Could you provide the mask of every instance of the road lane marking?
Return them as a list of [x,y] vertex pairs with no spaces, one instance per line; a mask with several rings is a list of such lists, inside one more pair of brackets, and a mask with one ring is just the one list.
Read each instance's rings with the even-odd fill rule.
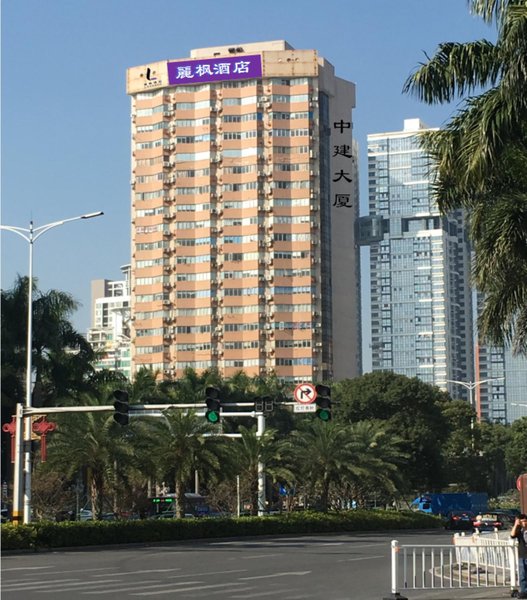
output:
[[311,571],[301,571],[299,572],[283,572],[266,575],[255,576],[243,577],[237,578],[241,581],[255,580],[258,579],[273,578],[289,576],[303,576],[307,574],[311,573]]
[[52,580],[44,582],[40,581],[26,581],[22,582],[20,581],[13,583],[2,583],[2,591],[10,590],[8,591],[29,590],[35,588],[39,588],[45,585],[59,585],[63,584],[70,585],[76,582],[80,582],[79,578],[75,578],[73,579],[66,579]]
[[324,546],[340,546],[344,545],[344,542],[327,542],[325,543],[320,543],[317,545]]
[[50,569],[54,567],[54,565],[49,565],[51,566],[37,566],[29,567],[31,566],[25,567],[21,567],[3,568],[1,572],[12,571],[30,570],[45,569]]
[[[141,570],[125,572],[121,571],[116,571],[113,575],[117,576],[128,575],[142,574],[151,573],[163,573],[175,571],[181,571],[181,568],[167,568],[165,569],[155,569]],[[110,574],[103,574],[99,575],[94,575],[94,577],[103,577],[110,576]]]
[[[14,592],[26,590],[27,591],[35,591],[38,593],[55,593],[63,591],[74,590],[81,586],[85,587],[88,585],[101,585],[116,584],[113,580],[95,582],[83,581],[77,583],[73,583],[79,579],[74,580],[58,580],[58,581],[42,583],[43,582],[36,583],[36,582],[24,584],[20,584],[20,588],[9,590]],[[3,591],[5,591],[5,586],[3,586]],[[51,588],[49,589],[43,589],[45,588]]]
[[[108,589],[100,591],[89,591],[83,592],[83,594],[96,595],[125,592],[132,591],[136,591],[140,587],[146,587],[145,584],[147,584],[149,588],[153,588],[166,587],[171,586],[171,591],[181,591],[178,589],[174,590],[174,586],[189,585],[193,585],[203,583],[202,581],[192,580],[176,583],[175,582],[160,584],[155,583],[156,580],[152,581],[145,581],[137,582],[136,586],[130,587],[116,587],[115,589],[109,590]],[[153,592],[151,593],[159,593],[159,592]],[[160,592],[161,594],[166,592]]]
[[236,557],[236,560],[243,559],[241,560],[252,559],[266,558],[283,556],[283,553],[278,553],[274,554],[263,554],[246,556]]
[[243,585],[236,583],[227,583],[223,584],[214,584],[201,586],[197,587],[181,588],[161,591],[149,592],[144,592],[134,593],[130,595],[137,596],[142,596],[155,595],[184,592],[189,591],[199,591],[207,589],[220,588],[238,586]]
[[[239,595],[235,595],[231,596],[231,600],[238,599],[247,599],[260,597],[267,596],[277,596],[278,592],[275,589],[271,591],[259,592],[254,592],[249,594]],[[287,594],[287,598],[290,599],[291,597],[289,593],[298,590],[292,589],[280,589],[279,594],[282,598]],[[246,591],[244,590],[237,590],[237,594],[240,591]],[[304,598],[306,597],[302,596]]]
[[381,558],[385,558],[389,555],[373,555],[375,556],[359,557],[340,559],[335,562],[344,562],[357,561],[375,559]]

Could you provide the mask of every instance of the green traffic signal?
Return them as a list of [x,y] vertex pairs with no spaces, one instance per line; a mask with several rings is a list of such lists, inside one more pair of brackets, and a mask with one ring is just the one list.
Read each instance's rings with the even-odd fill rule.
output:
[[317,405],[316,416],[321,420],[325,422],[330,421],[332,417],[331,412],[331,390],[328,386],[324,385],[317,385],[316,388],[317,393],[316,404]]
[[205,391],[206,395],[206,403],[207,409],[205,415],[205,417],[209,423],[216,424],[220,420],[220,416],[221,402],[219,398],[220,392],[218,388],[212,387],[207,387]]

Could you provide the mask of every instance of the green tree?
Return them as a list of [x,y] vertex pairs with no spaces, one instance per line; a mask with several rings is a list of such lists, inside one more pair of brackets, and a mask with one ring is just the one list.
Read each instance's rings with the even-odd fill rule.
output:
[[505,460],[509,472],[516,477],[520,474],[527,473],[527,416],[513,422],[511,426],[511,439],[506,451]]
[[[58,428],[50,437],[48,457],[50,467],[72,479],[77,472],[86,472],[94,518],[101,519],[104,507],[104,500],[113,489],[115,481],[115,466],[118,465],[123,468],[132,461],[134,449],[126,440],[126,435],[107,412],[77,412],[58,414],[56,420]],[[81,406],[95,406],[108,404],[108,390],[103,388],[99,395],[85,394],[78,399]]]
[[522,0],[469,0],[472,12],[498,27],[496,44],[484,40],[466,43],[442,43],[432,58],[426,60],[405,83],[403,89],[429,104],[450,102],[457,98],[463,99],[462,107],[442,130],[423,135],[422,144],[437,169],[435,196],[443,212],[462,206],[468,209],[470,218],[470,234],[475,250],[474,282],[477,287],[486,297],[479,325],[481,336],[494,343],[511,342],[516,351],[527,351],[527,96],[525,89],[527,66],[527,7]]
[[335,416],[339,421],[347,423],[376,419],[386,422],[388,432],[403,439],[402,449],[409,457],[405,467],[405,474],[409,487],[417,490],[442,488],[445,475],[442,464],[442,445],[448,436],[448,427],[442,412],[442,405],[450,400],[448,394],[416,378],[411,378],[391,372],[374,372],[349,380],[340,381],[332,387],[335,407]]
[[287,458],[289,470],[295,474],[295,478],[289,482],[293,486],[307,489],[308,493],[317,497],[319,506],[322,511],[328,511],[331,495],[341,500],[343,495],[356,499],[363,504],[366,498],[375,494],[380,497],[387,495],[392,497],[404,489],[402,466],[408,455],[401,449],[402,440],[388,431],[385,424],[378,421],[361,422],[350,424],[339,421],[323,422],[317,419],[303,419],[298,429],[283,441],[283,456]]
[[239,474],[249,489],[251,504],[251,511],[254,516],[258,511],[258,466],[261,461],[263,467],[263,473],[274,480],[291,478],[292,474],[284,465],[282,461],[282,445],[276,440],[276,431],[272,429],[266,429],[260,437],[257,433],[256,427],[247,428],[242,425],[238,428],[242,438],[236,439],[232,445],[235,472]]
[[320,509],[324,512],[328,510],[331,485],[341,481],[344,470],[347,466],[347,454],[344,449],[348,440],[346,428],[343,424],[333,421],[326,423],[317,419],[313,420],[303,420],[299,422],[299,428],[293,432],[284,442],[285,452],[290,462],[290,472],[295,473],[295,477],[290,483],[292,487],[298,487],[300,483],[318,497]]
[[353,423],[349,426],[348,435],[348,445],[345,449],[348,461],[344,471],[344,481],[351,491],[352,498],[356,499],[360,505],[364,505],[367,498],[392,499],[406,491],[406,483],[404,477],[404,467],[409,455],[402,450],[404,444],[402,438],[389,432],[385,422],[375,420]]
[[[74,329],[69,319],[79,305],[69,294],[55,290],[40,292],[35,285],[33,296],[33,339],[32,343],[35,386],[33,392],[33,406],[51,405],[65,397],[73,397],[80,391],[90,391],[89,378],[93,373],[94,352],[84,337]],[[12,289],[1,292],[2,321],[1,325],[2,343],[2,401],[11,407],[24,398],[27,354],[27,306],[29,281],[27,277],[18,277]]]
[[222,457],[225,453],[221,446],[224,442],[220,437],[205,437],[214,431],[214,427],[209,424],[203,417],[197,416],[195,412],[176,409],[165,411],[165,418],[152,419],[147,432],[151,454],[158,467],[158,474],[162,481],[167,477],[172,477],[174,482],[176,517],[182,517],[184,513],[184,502],[185,486],[190,480],[196,468],[207,468],[209,472],[219,471],[222,465]]

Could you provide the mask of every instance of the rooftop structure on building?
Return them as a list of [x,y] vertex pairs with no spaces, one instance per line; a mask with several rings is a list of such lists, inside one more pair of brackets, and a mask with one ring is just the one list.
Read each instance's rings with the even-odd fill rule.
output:
[[352,110],[355,105],[355,85],[336,76],[334,67],[314,50],[296,50],[284,40],[256,43],[236,44],[191,50],[190,57],[150,63],[127,70],[127,91],[131,98],[132,130],[132,233],[131,296],[133,319],[131,330],[133,370],[148,367],[163,377],[180,377],[188,366],[199,372],[215,367],[226,378],[242,370],[250,376],[276,374],[281,380],[294,382],[336,380],[357,376],[361,372],[360,264],[354,229],[358,213],[357,151],[352,138]]

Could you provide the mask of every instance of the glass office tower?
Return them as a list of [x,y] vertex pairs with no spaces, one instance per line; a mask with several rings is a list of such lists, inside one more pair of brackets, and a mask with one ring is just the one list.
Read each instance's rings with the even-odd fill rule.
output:
[[[372,369],[393,371],[453,391],[453,384],[448,380],[469,381],[473,378],[473,341],[471,311],[471,296],[469,284],[470,254],[461,211],[442,217],[431,195],[432,177],[428,158],[419,147],[418,135],[427,129],[418,119],[405,120],[403,131],[368,135],[368,169],[369,215],[360,219],[360,244],[370,246]],[[456,397],[467,398],[467,390],[455,387]]]
[[242,370],[250,376],[276,373],[282,380],[294,382],[336,380],[361,374],[359,264],[355,230],[358,208],[356,157],[352,136],[352,112],[355,102],[355,86],[335,75],[333,66],[314,50],[296,50],[283,40],[191,50],[190,57],[133,67],[127,71],[127,91],[131,98],[132,138],[132,355],[134,371],[145,366],[165,377],[181,377],[188,366],[199,372],[214,367],[226,378]]

